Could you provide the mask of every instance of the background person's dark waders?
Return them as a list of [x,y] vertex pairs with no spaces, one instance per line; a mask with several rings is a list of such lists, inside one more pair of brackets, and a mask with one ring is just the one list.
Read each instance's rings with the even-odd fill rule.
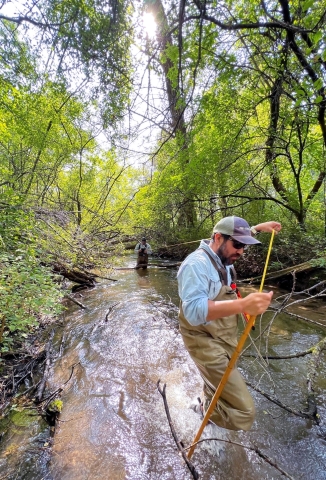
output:
[[142,253],[142,249],[139,249],[139,251],[137,261],[136,269],[141,268],[146,269],[148,264],[148,254],[143,252]]

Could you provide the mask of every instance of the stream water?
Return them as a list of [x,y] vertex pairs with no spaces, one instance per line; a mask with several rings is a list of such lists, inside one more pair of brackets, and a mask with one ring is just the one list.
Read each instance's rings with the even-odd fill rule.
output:
[[[176,269],[150,268],[146,270],[116,270],[117,282],[102,281],[95,289],[83,293],[77,299],[87,306],[86,311],[71,303],[63,318],[63,326],[56,330],[55,347],[57,354],[48,388],[51,392],[64,384],[70,376],[73,364],[78,364],[62,393],[63,409],[53,438],[49,443],[46,425],[31,417],[25,424],[13,423],[10,432],[3,436],[0,463],[0,479],[53,480],[186,480],[193,478],[179,454],[171,434],[162,398],[157,389],[157,380],[166,385],[166,392],[170,413],[179,439],[186,445],[190,445],[202,421],[200,416],[188,407],[201,393],[201,379],[185,349],[177,328],[177,292]],[[287,412],[254,391],[257,415],[251,432],[230,432],[211,425],[206,426],[202,438],[216,438],[220,441],[206,441],[197,446],[192,460],[202,480],[270,480],[285,478],[280,472],[245,447],[257,447],[295,480],[326,480],[326,450],[325,406],[326,368],[323,356],[315,380],[315,390],[321,422],[319,426],[310,421]],[[311,355],[299,358],[266,362],[250,357],[243,357],[238,365],[246,378],[294,409],[303,411],[306,407],[307,393],[306,381],[308,365]],[[303,351],[321,341],[326,330],[283,314],[276,317],[268,337],[269,354],[282,355]],[[298,307],[300,314],[326,324],[325,304],[315,303],[310,306]],[[253,334],[258,335],[273,313],[266,313]],[[135,258],[129,255],[125,260],[125,266],[135,266]],[[253,291],[252,287],[243,287],[243,294]],[[262,351],[265,355],[265,343],[261,342]],[[274,298],[283,293],[275,290]],[[229,439],[233,444],[223,442]]]

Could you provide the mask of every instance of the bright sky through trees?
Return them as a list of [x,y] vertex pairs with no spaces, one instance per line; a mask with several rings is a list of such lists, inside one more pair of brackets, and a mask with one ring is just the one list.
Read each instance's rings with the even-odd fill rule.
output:
[[153,15],[150,13],[145,13],[147,12],[143,13],[143,23],[145,31],[149,38],[154,38],[156,34],[156,30],[157,28]]

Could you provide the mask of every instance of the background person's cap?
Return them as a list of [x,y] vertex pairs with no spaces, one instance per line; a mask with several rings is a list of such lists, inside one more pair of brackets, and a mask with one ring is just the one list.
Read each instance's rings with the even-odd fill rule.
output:
[[261,243],[252,236],[249,224],[243,219],[239,217],[234,216],[230,216],[222,219],[215,225],[213,229],[213,233],[219,233],[232,236],[236,240],[240,242],[248,245],[259,244]]
[[146,241],[146,238],[144,237],[143,236],[142,241]]

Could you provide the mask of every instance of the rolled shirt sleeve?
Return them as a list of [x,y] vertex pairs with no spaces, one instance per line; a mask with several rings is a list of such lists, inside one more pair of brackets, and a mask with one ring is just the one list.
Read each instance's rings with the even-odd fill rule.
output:
[[[222,286],[218,273],[211,263],[206,254],[197,249],[194,253],[189,256],[181,266],[178,275],[178,290],[182,305],[184,316],[191,325],[195,326],[208,323],[206,321],[208,313],[208,300],[214,300],[217,296]],[[205,245],[205,249],[210,248]]]

